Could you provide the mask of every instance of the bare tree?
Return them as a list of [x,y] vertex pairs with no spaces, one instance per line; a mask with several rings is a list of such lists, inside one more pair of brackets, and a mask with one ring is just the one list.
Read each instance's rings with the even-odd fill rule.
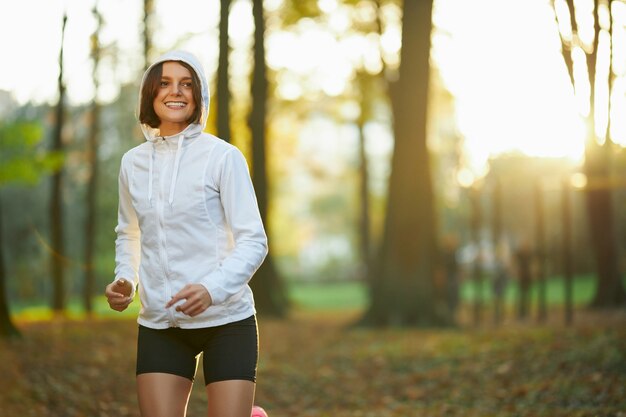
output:
[[394,123],[395,145],[393,153],[383,238],[371,274],[372,288],[369,307],[363,318],[363,323],[373,325],[435,325],[446,324],[450,319],[444,300],[437,296],[434,280],[438,252],[436,238],[436,220],[427,139],[428,88],[430,77],[430,55],[433,1],[405,1],[403,5],[401,61],[398,81],[390,86]]
[[[564,16],[557,14],[557,1],[553,1],[553,5],[558,22],[571,30],[571,37],[561,30],[562,52],[572,86],[576,86],[578,81],[575,77],[573,53],[577,48],[585,53],[588,80],[583,80],[588,83],[590,89],[589,110],[586,122],[589,127],[586,145],[584,170],[588,180],[588,185],[585,191],[591,240],[596,266],[598,283],[591,307],[612,307],[626,304],[626,295],[619,267],[619,257],[616,221],[613,204],[613,193],[609,184],[611,160],[610,122],[603,135],[605,141],[599,141],[596,132],[595,114],[596,102],[596,82],[609,83],[609,92],[615,75],[609,69],[609,79],[597,80],[598,68],[602,61],[599,57],[600,34],[606,32],[612,45],[613,40],[612,31],[611,0],[608,5],[598,0],[594,0],[593,21],[593,39],[591,45],[584,45],[579,36],[578,24],[574,0],[566,0],[564,4],[569,14],[569,21],[565,21]],[[599,9],[604,5],[607,9],[609,27],[600,27]],[[609,54],[609,63],[613,58]]]
[[[356,80],[358,84],[360,111],[357,123],[359,134],[358,159],[359,175],[359,218],[358,222],[359,238],[359,244],[363,274],[366,279],[370,276],[372,248],[370,221],[369,167],[366,149],[365,124],[373,118],[375,104],[377,100],[376,91],[381,89],[384,95],[388,93],[388,84],[384,75],[386,71],[385,61],[381,58],[381,67],[378,73],[372,74],[363,69],[357,70]],[[371,0],[372,5],[376,12],[373,22],[374,30],[381,38],[383,33],[381,18],[381,0]]]
[[98,180],[98,160],[100,105],[97,97],[99,85],[97,70],[99,66],[101,53],[100,34],[103,21],[95,3],[93,10],[93,14],[97,22],[97,27],[91,38],[91,50],[93,66],[94,97],[91,106],[91,117],[87,147],[87,163],[89,170],[87,185],[86,206],[84,260],[84,285],[83,300],[85,309],[88,314],[92,314],[93,308],[92,298],[95,286],[95,272],[93,259],[96,239]]
[[144,0],[143,14],[143,42],[144,64],[144,69],[147,69],[150,64],[150,55],[152,51],[152,32],[151,21],[154,10],[154,0]]
[[[52,308],[54,312],[58,314],[64,311],[65,305],[64,265],[63,216],[63,168],[61,166],[52,176],[52,188],[49,208],[51,259],[51,268],[53,288],[52,303]],[[63,74],[64,40],[67,17],[64,13],[62,24],[60,53],[59,51],[58,100],[56,107],[54,131],[52,141],[52,152],[62,153],[64,149],[63,139],[62,135],[64,122],[65,103],[65,87],[63,79]]]
[[[254,65],[251,89],[252,97],[252,107],[249,119],[249,124],[252,134],[253,165],[252,174],[258,201],[260,212],[266,228],[270,230],[268,211],[268,185],[266,165],[267,154],[265,145],[266,139],[266,121],[268,86],[264,44],[265,30],[265,21],[262,0],[253,0],[253,13],[255,25],[254,40]],[[272,259],[270,239],[270,252],[252,280],[251,285],[254,291],[256,304],[260,313],[277,316],[282,316],[286,313],[287,305],[287,296],[282,280]]]
[[219,53],[217,75],[217,135],[221,138],[230,142],[231,137],[230,126],[230,100],[229,77],[229,55],[230,51],[229,42],[229,22],[230,0],[220,0],[219,46]]
[[370,84],[376,81],[364,73],[357,73],[357,80],[361,94],[361,109],[357,124],[359,132],[358,158],[359,172],[359,218],[358,222],[359,238],[359,244],[361,259],[362,276],[367,279],[370,268],[371,244],[370,221],[369,174],[369,168],[366,148],[365,125],[369,119],[370,113],[368,106],[372,103],[368,93],[370,90]]
[[[0,338],[5,338],[16,337],[20,335],[20,333],[13,323],[10,316],[8,302],[8,298],[6,289],[7,277],[6,268],[4,262],[4,245],[0,241]],[[0,198],[0,240],[2,240],[3,232],[2,206],[2,202]]]

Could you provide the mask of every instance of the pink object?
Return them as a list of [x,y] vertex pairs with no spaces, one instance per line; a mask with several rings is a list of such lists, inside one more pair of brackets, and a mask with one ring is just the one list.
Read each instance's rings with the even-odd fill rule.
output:
[[268,415],[264,409],[262,407],[254,405],[252,409],[251,417],[268,417]]

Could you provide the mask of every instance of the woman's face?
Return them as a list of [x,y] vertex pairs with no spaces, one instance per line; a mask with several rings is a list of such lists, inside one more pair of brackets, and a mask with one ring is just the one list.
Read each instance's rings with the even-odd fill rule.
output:
[[192,75],[188,69],[179,63],[174,61],[168,61],[163,64],[162,75],[159,87],[153,102],[154,111],[161,121],[159,128],[161,136],[166,136],[178,133],[186,128],[190,119],[194,112],[196,107],[193,97]]

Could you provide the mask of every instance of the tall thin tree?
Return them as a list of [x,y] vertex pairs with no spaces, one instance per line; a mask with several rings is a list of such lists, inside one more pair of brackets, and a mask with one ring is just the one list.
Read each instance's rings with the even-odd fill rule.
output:
[[437,325],[449,323],[450,316],[447,312],[443,298],[437,297],[434,280],[435,262],[439,258],[436,239],[436,220],[427,139],[428,88],[430,76],[430,55],[433,0],[407,1],[403,3],[401,60],[398,81],[390,86],[394,125],[395,144],[392,157],[387,206],[382,243],[372,270],[370,304],[363,318],[364,324],[379,325]]
[[[63,207],[63,168],[62,166],[52,175],[51,194],[49,208],[51,260],[51,269],[53,289],[52,294],[52,309],[57,314],[62,313],[65,307],[65,289],[64,276],[65,272],[64,257],[64,236]],[[58,97],[55,115],[55,122],[52,140],[52,152],[62,153],[64,149],[63,134],[65,103],[65,86],[63,78],[64,72],[64,41],[67,15],[63,14],[61,33],[61,42],[59,54]]]
[[92,298],[94,293],[95,283],[94,255],[96,242],[97,220],[98,169],[99,130],[100,108],[98,97],[99,82],[98,71],[101,55],[100,36],[103,20],[96,3],[92,12],[97,22],[96,28],[91,37],[91,52],[93,64],[93,72],[92,77],[94,85],[94,96],[91,105],[91,112],[87,150],[87,163],[89,170],[86,194],[86,206],[84,258],[84,284],[83,297],[84,307],[87,313],[91,314],[93,310]]
[[230,125],[230,100],[229,77],[229,56],[230,52],[229,39],[229,24],[230,0],[220,0],[219,46],[219,51],[217,75],[217,135],[221,138],[230,142],[231,138]]
[[7,282],[7,277],[6,268],[4,262],[4,249],[2,207],[2,201],[0,197],[0,338],[7,338],[16,337],[20,335],[19,331],[11,320],[8,303],[8,296],[6,288]]
[[[585,154],[584,171],[588,179],[588,184],[585,193],[591,241],[597,272],[597,281],[596,292],[591,303],[592,307],[612,307],[626,305],[626,294],[619,266],[619,256],[616,218],[613,204],[613,194],[610,184],[611,151],[610,120],[602,134],[603,138],[597,137],[595,111],[597,105],[606,105],[610,107],[610,98],[604,98],[608,103],[597,103],[596,86],[600,83],[604,83],[611,87],[614,76],[611,70],[612,54],[608,53],[608,79],[598,80],[599,69],[606,61],[599,52],[601,34],[605,34],[609,45],[613,43],[612,28],[612,0],[608,3],[597,0],[593,0],[593,39],[591,45],[584,45],[579,36],[579,30],[574,0],[567,0],[563,3],[569,13],[569,21],[565,21],[564,15],[557,13],[557,0],[552,0],[558,24],[569,28],[570,35],[561,31],[562,50],[571,83],[574,90],[581,81],[587,83],[590,89],[589,96],[589,110],[585,120],[588,127]],[[587,70],[587,80],[576,80],[574,54],[577,50],[582,51],[585,57]],[[601,27],[600,7],[606,7],[608,27]]]
[[367,279],[370,268],[371,243],[370,222],[369,173],[369,168],[366,147],[365,124],[368,122],[371,115],[369,109],[371,102],[371,98],[368,93],[370,91],[369,86],[374,80],[365,73],[357,73],[357,80],[361,94],[361,110],[357,122],[359,134],[358,150],[359,182],[359,217],[358,224],[362,274],[363,278]]
[[[249,124],[252,135],[252,174],[261,215],[267,230],[271,229],[269,222],[268,209],[268,198],[269,190],[266,165],[267,154],[266,149],[266,124],[268,85],[264,43],[265,35],[265,21],[262,0],[253,0],[253,14],[255,26],[254,37],[254,64],[251,88],[252,98],[252,108],[249,117]],[[283,316],[287,309],[287,297],[283,282],[273,260],[271,252],[271,238],[270,240],[270,252],[266,259],[257,272],[251,284],[255,294],[255,300],[260,313],[277,316]]]
[[[388,84],[385,77],[386,69],[386,64],[381,55],[381,67],[378,73],[373,74],[364,69],[357,71],[356,78],[359,94],[360,110],[357,125],[359,133],[358,156],[359,180],[359,215],[358,226],[359,245],[361,257],[361,263],[363,272],[362,276],[367,280],[370,276],[372,248],[372,240],[370,223],[371,219],[370,212],[370,199],[369,190],[370,186],[369,175],[369,166],[366,148],[365,126],[373,117],[377,100],[376,91],[381,89],[384,95],[388,90]],[[374,18],[372,23],[379,38],[382,38],[383,32],[381,14],[381,0],[371,0],[371,4],[375,11]],[[379,49],[382,56],[382,48],[379,44]]]
[[152,28],[151,21],[154,10],[154,0],[143,0],[143,43],[144,65],[144,69],[147,69],[150,63],[150,55],[152,51]]

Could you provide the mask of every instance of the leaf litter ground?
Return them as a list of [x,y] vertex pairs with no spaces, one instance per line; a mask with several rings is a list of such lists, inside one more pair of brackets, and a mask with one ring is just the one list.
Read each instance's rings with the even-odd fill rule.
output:
[[[359,313],[330,312],[295,312],[286,321],[259,317],[261,356],[259,366],[256,402],[264,407],[271,417],[510,416],[626,417],[626,312],[608,313],[577,313],[574,325],[511,322],[497,327],[486,325],[476,327],[465,325],[452,329],[371,329],[350,327]],[[91,319],[18,323],[23,333],[23,339],[0,342],[0,415],[8,417],[113,417],[138,416],[134,374],[137,324],[132,320]],[[206,416],[202,371],[199,367],[188,410],[188,417]]]

